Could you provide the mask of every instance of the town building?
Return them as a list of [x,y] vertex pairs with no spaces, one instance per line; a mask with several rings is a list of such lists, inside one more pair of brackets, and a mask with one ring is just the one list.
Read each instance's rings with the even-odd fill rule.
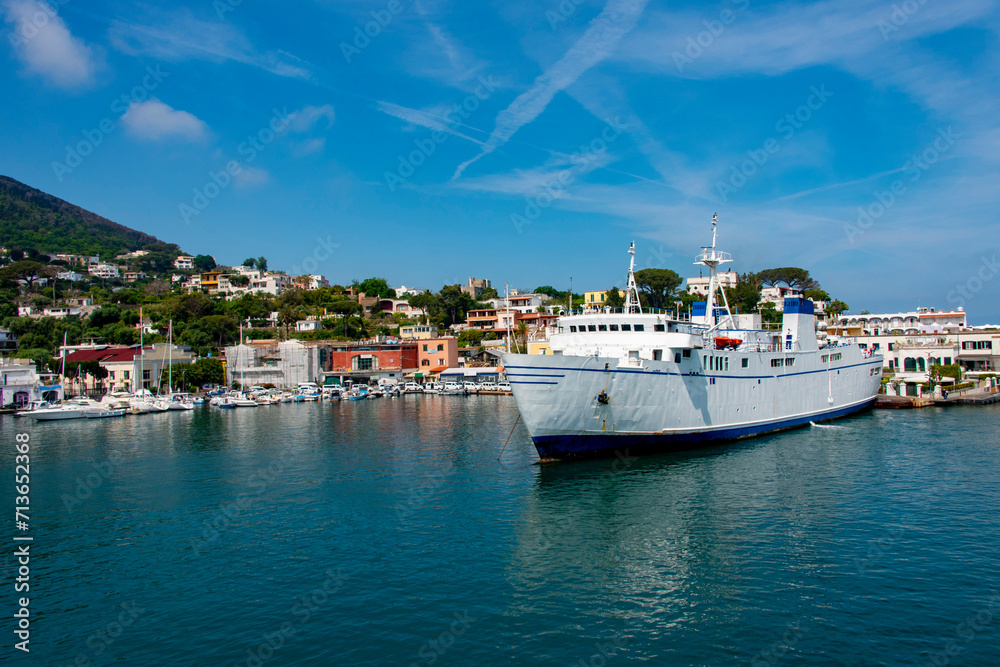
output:
[[458,349],[457,338],[452,337],[435,338],[420,340],[417,344],[417,352],[418,366],[416,370],[421,373],[422,377],[435,376],[445,369],[458,366]]
[[313,290],[326,287],[329,287],[329,282],[324,276],[316,274],[317,275],[305,275],[296,277],[293,281],[293,286],[297,287],[303,290]]
[[174,267],[179,270],[193,270],[194,268],[193,262],[195,258],[193,256],[179,255],[173,262]]
[[423,289],[409,288],[404,285],[402,285],[394,290],[396,294],[397,298],[404,298],[408,296],[412,296],[422,294],[428,291]]
[[910,334],[929,333],[946,333],[967,329],[967,316],[963,309],[940,311],[930,307],[920,307],[915,311],[892,313],[851,315],[843,314],[839,316],[836,327],[832,332],[848,335]]
[[[700,276],[695,278],[688,278],[686,281],[686,288],[689,293],[703,297],[707,297],[710,278],[708,277]],[[719,286],[724,287],[735,287],[738,282],[738,274],[734,271],[727,271],[717,273]]]
[[608,290],[602,291],[588,291],[584,292],[584,310],[589,311],[598,310],[604,307],[608,294]]
[[316,317],[310,317],[304,320],[300,320],[296,322],[296,331],[302,332],[322,330],[323,326],[321,322]]
[[140,271],[141,272],[127,272],[123,274],[123,278],[124,282],[129,283],[135,282],[137,280],[141,280],[147,277],[145,273]]
[[0,328],[0,356],[4,356],[12,354],[16,352],[18,348],[18,337],[8,329],[4,328]]
[[103,379],[78,370],[74,374],[67,370],[65,381],[67,393],[75,395],[99,395],[112,391],[136,391],[143,388],[155,391],[165,386],[169,377],[183,379],[186,366],[194,362],[195,357],[190,348],[162,343],[146,347],[113,345],[82,345],[61,347],[58,359],[67,363],[95,361],[107,372],[107,377]]
[[381,311],[388,313],[401,313],[409,317],[421,317],[427,314],[423,308],[411,306],[406,299],[381,299],[378,304]]
[[91,256],[68,254],[56,254],[53,258],[64,261],[70,266],[79,266],[88,267],[92,264],[100,263],[100,256]]
[[460,287],[461,291],[474,298],[477,298],[485,292],[485,290],[491,286],[489,279],[476,279],[472,277],[469,277],[466,285]]
[[439,331],[437,327],[432,325],[402,325],[399,329],[399,335],[401,339],[413,339],[420,340],[434,338],[438,337]]
[[117,266],[111,264],[101,263],[88,265],[88,273],[93,277],[106,279],[119,277],[119,270]]
[[70,270],[57,273],[55,277],[58,280],[65,280],[69,281],[76,282],[83,280],[83,275],[77,272]]
[[267,272],[255,278],[251,277],[249,286],[247,291],[255,294],[264,293],[276,296],[280,294],[291,285],[291,279],[286,275]]

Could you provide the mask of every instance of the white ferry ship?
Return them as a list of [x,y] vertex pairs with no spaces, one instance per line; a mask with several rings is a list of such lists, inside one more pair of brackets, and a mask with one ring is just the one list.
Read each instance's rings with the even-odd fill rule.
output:
[[607,455],[627,448],[630,454],[688,448],[720,440],[747,437],[841,417],[871,406],[880,387],[882,359],[846,340],[825,340],[826,333],[817,334],[812,301],[799,297],[785,299],[781,331],[738,329],[718,280],[717,266],[733,261],[729,254],[716,249],[717,220],[714,216],[712,246],[704,247],[694,263],[709,267],[710,279],[706,300],[695,304],[690,315],[642,308],[634,277],[634,243],[631,248],[625,308],[561,316],[550,342],[551,355],[504,354],[503,362],[518,408],[542,460]]

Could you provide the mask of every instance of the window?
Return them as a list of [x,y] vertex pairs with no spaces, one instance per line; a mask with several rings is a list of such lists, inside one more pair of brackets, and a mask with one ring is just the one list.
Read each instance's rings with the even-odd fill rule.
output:
[[724,366],[724,370],[727,371],[729,370],[729,358],[728,356],[723,359],[725,359]]
[[658,349],[654,349],[656,350],[653,350],[653,360],[657,361],[661,361],[662,359],[662,350]]
[[944,365],[951,365],[952,361],[952,358],[950,357],[945,357],[944,361]]
[[774,367],[780,367],[784,364],[783,363],[784,360],[779,358],[780,359],[772,359],[771,362],[771,366]]
[[429,366],[430,364],[428,359],[423,359],[421,362],[421,366]]
[[894,350],[894,343],[888,343],[888,350],[890,351]]
[[428,346],[429,345],[425,344],[423,346],[423,351],[426,352],[428,351]]
[[644,325],[640,324],[636,324],[635,326],[634,324],[634,331],[639,332],[644,331]]
[[352,370],[374,370],[374,359],[370,356],[364,357],[356,356],[352,358]]
[[125,370],[124,372],[123,370],[123,379],[127,379],[126,380],[130,379],[130,372],[129,370]]
[[610,331],[618,331],[619,329],[619,325],[617,324],[610,324],[609,327]]
[[838,353],[830,355],[830,360],[833,361],[837,361],[841,360],[842,356],[842,354],[841,353]]
[[598,331],[607,331],[607,325],[601,324],[599,325],[598,326]]
[[109,371],[108,375],[109,377],[109,379],[114,380],[115,378],[115,371]]
[[665,330],[665,325],[661,324],[654,324],[654,331],[657,332],[664,332]]
[[748,368],[749,366],[749,362],[748,358],[742,358],[741,361],[741,367],[744,368]]
[[594,325],[587,325],[587,328],[589,332],[595,332],[596,330],[596,326]]
[[151,371],[147,369],[146,369],[142,371],[143,378],[141,379],[146,380],[150,380],[151,378]]
[[785,366],[793,366],[795,362],[795,358],[789,358],[785,359]]
[[682,350],[682,356],[685,358],[690,358],[691,354],[691,350],[689,349],[684,349],[686,350]]
[[575,325],[571,325],[570,328],[570,332],[573,333],[577,332],[577,328]]
[[703,356],[703,369],[707,370],[709,361],[709,357],[705,356],[704,358]]
[[681,356],[679,352],[676,352],[674,356],[674,363],[678,365],[681,361]]
[[880,343],[874,343],[872,349],[875,350],[879,350],[880,348]]
[[437,347],[437,351],[440,352],[444,351],[444,346],[443,344],[439,344]]
[[631,325],[629,324],[622,324],[621,326],[621,330],[624,331],[631,331]]
[[821,362],[825,363],[829,361],[829,355],[822,355],[821,360]]

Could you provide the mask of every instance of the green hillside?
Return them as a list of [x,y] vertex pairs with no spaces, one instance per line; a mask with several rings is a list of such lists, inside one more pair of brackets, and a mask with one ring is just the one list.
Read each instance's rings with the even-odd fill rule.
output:
[[0,176],[0,246],[25,249],[33,248],[45,254],[64,253],[99,255],[109,258],[122,251],[140,249],[149,244],[161,242],[155,237],[121,225],[5,176]]

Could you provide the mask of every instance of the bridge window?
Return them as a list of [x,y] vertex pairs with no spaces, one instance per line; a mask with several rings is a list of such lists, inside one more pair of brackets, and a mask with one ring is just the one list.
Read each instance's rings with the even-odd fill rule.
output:
[[674,363],[678,365],[681,361],[681,356],[679,352],[676,352],[674,356]]
[[657,332],[664,332],[665,330],[665,325],[661,324],[654,324],[654,331]]
[[610,331],[618,331],[619,329],[619,325],[617,324],[611,324],[609,325]]
[[652,351],[653,355],[653,360],[657,361],[661,361],[662,359],[662,350],[658,349],[656,349]]
[[573,333],[577,332],[577,328],[575,325],[571,325],[570,328],[570,332],[574,332]]
[[742,368],[748,368],[749,364],[748,362],[749,362],[748,358],[742,358],[741,360],[741,364]]
[[598,325],[598,331],[607,331],[607,326],[603,324],[599,324],[601,325]]
[[594,325],[588,325],[588,331],[591,332],[596,332],[596,326]]
[[644,331],[644,325],[640,324],[635,324],[634,327],[634,331],[639,332],[640,332]]
[[621,330],[624,331],[631,331],[631,325],[629,324],[622,324],[621,326]]
[[691,350],[689,349],[686,349],[682,350],[682,356],[685,358],[690,358],[691,354]]

